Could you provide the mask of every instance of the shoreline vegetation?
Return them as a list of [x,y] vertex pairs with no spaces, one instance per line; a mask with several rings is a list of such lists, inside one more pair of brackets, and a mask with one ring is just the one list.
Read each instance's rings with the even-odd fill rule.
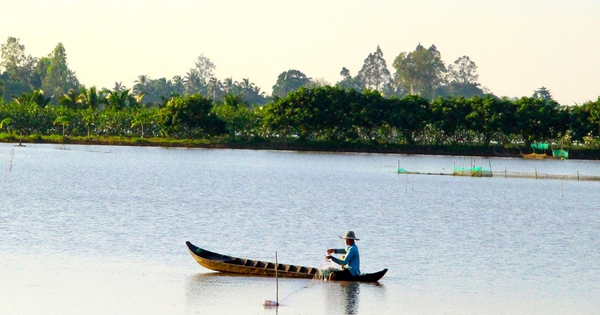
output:
[[529,97],[498,97],[478,82],[477,66],[467,55],[446,66],[436,45],[426,48],[419,44],[414,51],[400,53],[393,61],[394,74],[389,70],[380,47],[366,58],[360,71],[354,76],[344,66],[340,73],[342,79],[334,84],[318,79],[313,79],[297,69],[286,70],[279,75],[269,96],[246,77],[239,82],[229,78],[220,80],[214,76],[215,64],[201,54],[188,73],[170,80],[140,75],[132,88],[127,88],[117,81],[112,89],[83,86],[68,65],[65,47],[60,42],[47,57],[36,58],[25,54],[25,48],[17,38],[10,37],[0,47],[0,142],[116,145],[281,150],[335,152],[354,152],[503,157],[550,158],[554,155],[572,159],[596,160],[600,158],[600,98],[583,104],[563,105],[554,100],[548,88],[540,87]]
[[[462,145],[447,146],[443,145],[411,145],[393,144],[373,145],[362,143],[345,143],[307,142],[296,140],[275,142],[259,139],[247,141],[232,140],[227,138],[215,139],[197,139],[149,138],[111,136],[101,136],[90,138],[83,136],[56,136],[58,135],[20,137],[14,134],[0,133],[0,143],[13,143],[17,146],[26,146],[30,144],[96,145],[109,146],[140,146],[170,148],[238,149],[243,150],[275,150],[335,153],[363,153],[386,154],[425,155],[492,157],[522,158],[523,147],[517,147]],[[583,148],[566,148],[569,152],[569,159],[576,160],[600,160],[600,150]],[[551,159],[551,150],[544,152],[538,151],[538,153],[544,153]]]

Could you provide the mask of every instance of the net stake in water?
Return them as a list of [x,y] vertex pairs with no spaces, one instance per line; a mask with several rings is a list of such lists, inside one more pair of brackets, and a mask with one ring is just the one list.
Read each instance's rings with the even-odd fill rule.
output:
[[277,251],[275,251],[275,268],[276,288],[276,301],[268,300],[264,300],[263,302],[263,306],[274,306],[278,307],[279,306],[278,291],[278,262]]

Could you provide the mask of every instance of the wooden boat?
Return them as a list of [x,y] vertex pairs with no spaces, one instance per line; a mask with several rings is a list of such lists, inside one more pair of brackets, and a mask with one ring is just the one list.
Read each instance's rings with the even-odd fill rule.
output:
[[[276,268],[278,277],[295,278],[319,278],[321,274],[318,268],[268,262],[239,258],[220,254],[200,248],[187,241],[186,244],[191,255],[201,266],[211,270],[227,273],[274,277]],[[337,279],[340,280],[345,280],[367,282],[376,282],[384,276],[388,269],[385,269],[378,272],[369,274],[361,274],[360,276],[349,279]]]

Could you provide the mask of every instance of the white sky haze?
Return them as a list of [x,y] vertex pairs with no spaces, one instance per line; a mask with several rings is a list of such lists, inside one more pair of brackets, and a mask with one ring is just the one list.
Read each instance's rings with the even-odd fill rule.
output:
[[35,57],[47,56],[60,41],[65,45],[70,67],[85,86],[112,87],[117,80],[130,88],[138,76],[144,74],[154,79],[186,74],[201,53],[217,65],[215,73],[220,80],[230,77],[238,81],[247,77],[269,95],[279,73],[296,68],[312,78],[322,78],[333,84],[340,80],[339,70],[346,66],[354,76],[361,68],[365,58],[380,45],[390,71],[394,74],[393,61],[400,53],[413,51],[419,42],[426,47],[435,44],[446,65],[466,54],[478,65],[479,82],[496,95],[512,97],[531,96],[535,89],[545,85],[560,104],[569,105],[597,99],[600,94],[600,0],[421,0],[417,1],[387,0],[219,0],[106,0],[102,1],[74,0],[1,0],[0,42],[5,43],[8,36],[19,38],[27,53]]

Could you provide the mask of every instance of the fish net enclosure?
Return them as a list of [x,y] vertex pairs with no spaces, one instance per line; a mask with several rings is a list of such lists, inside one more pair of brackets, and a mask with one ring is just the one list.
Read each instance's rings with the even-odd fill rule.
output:
[[479,177],[499,177],[508,178],[543,179],[567,180],[582,181],[600,181],[600,175],[592,175],[582,174],[577,171],[571,174],[554,174],[539,172],[535,168],[533,172],[517,171],[510,171],[506,168],[503,170],[493,170],[490,168],[485,168],[481,166],[475,166],[471,167],[454,167],[452,173],[446,172],[428,172],[408,171],[403,168],[398,168],[398,174],[427,175],[441,175],[456,176]]
[[543,179],[571,180],[580,181],[600,181],[600,176],[589,175],[581,174],[577,172],[573,174],[553,174],[538,172],[537,171],[531,172],[518,172],[512,171],[505,170],[501,171],[494,171],[493,174],[494,177],[517,178]]
[[492,171],[489,169],[483,169],[483,167],[472,167],[468,168],[460,167],[454,167],[453,174],[451,175],[458,176],[462,176],[483,177],[492,177],[493,175]]

